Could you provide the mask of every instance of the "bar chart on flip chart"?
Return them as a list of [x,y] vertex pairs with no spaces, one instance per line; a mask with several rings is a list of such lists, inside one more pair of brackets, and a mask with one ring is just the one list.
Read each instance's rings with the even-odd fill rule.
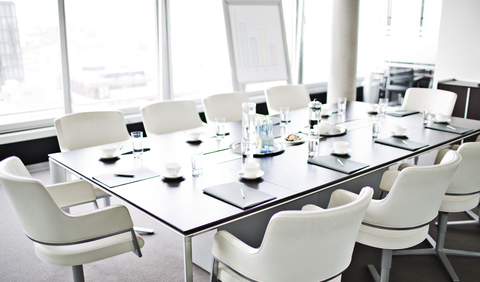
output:
[[288,80],[289,76],[287,69],[288,65],[286,57],[286,50],[284,37],[284,33],[282,29],[281,17],[278,6],[272,5],[230,5],[229,12],[231,32],[231,37],[235,62],[235,69],[239,83],[245,83],[269,81],[282,80]]

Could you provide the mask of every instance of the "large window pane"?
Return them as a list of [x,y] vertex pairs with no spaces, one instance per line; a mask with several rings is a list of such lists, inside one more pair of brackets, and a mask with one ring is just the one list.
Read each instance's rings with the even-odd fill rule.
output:
[[173,85],[174,99],[192,99],[219,93],[232,91],[231,73],[223,12],[222,1],[175,0],[170,2],[171,24],[171,48]]
[[331,29],[331,14],[332,12],[331,1],[305,0],[305,14],[303,52],[303,84],[326,82],[329,78],[330,55]]
[[73,111],[80,111],[109,108],[138,110],[138,106],[146,101],[160,98],[159,85],[155,1],[151,0],[132,1],[128,0],[67,0],[65,6],[72,101]]
[[10,131],[16,129],[39,126],[51,123],[51,118],[55,117],[62,113],[62,95],[60,79],[60,56],[58,24],[58,9],[56,0],[17,0],[0,3],[0,132]]

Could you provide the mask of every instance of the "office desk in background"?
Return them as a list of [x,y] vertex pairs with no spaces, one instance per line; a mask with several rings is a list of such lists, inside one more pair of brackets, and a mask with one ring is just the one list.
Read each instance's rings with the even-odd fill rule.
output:
[[[65,169],[83,178],[172,229],[184,239],[184,257],[185,281],[192,281],[192,238],[200,238],[206,234],[213,234],[216,229],[226,229],[242,240],[254,247],[259,246],[269,219],[275,212],[288,209],[298,209],[305,204],[310,203],[325,207],[333,190],[341,188],[357,192],[366,184],[376,188],[384,171],[390,166],[407,159],[413,158],[446,145],[480,133],[480,121],[452,118],[451,125],[472,128],[472,131],[461,135],[423,128],[421,113],[401,118],[386,116],[381,136],[390,136],[391,125],[402,124],[408,126],[410,140],[430,144],[416,151],[411,151],[375,143],[371,136],[372,128],[372,121],[376,116],[367,114],[369,104],[357,102],[348,102],[346,115],[332,114],[329,118],[321,120],[339,124],[347,129],[347,134],[340,136],[320,139],[318,155],[329,155],[334,141],[349,141],[352,151],[347,157],[353,160],[368,164],[368,167],[352,174],[346,174],[307,163],[307,143],[286,147],[282,154],[270,157],[256,158],[265,174],[262,178],[255,180],[243,180],[237,173],[241,168],[242,158],[229,149],[230,144],[241,140],[241,122],[228,123],[225,130],[231,133],[219,142],[213,136],[213,128],[207,127],[203,142],[194,144],[186,142],[185,133],[179,132],[146,138],[143,145],[151,151],[145,152],[139,160],[130,155],[122,155],[116,163],[105,163],[98,160],[98,147],[89,148],[62,153],[49,154],[53,182],[65,181]],[[275,200],[244,210],[204,194],[202,190],[207,187],[228,182],[241,182],[248,186],[275,196]],[[166,179],[160,176],[112,188],[97,181],[93,177],[106,173],[124,172],[136,166],[144,166],[158,173],[162,173],[163,164],[170,161],[177,161],[181,163],[184,176],[181,180]],[[297,132],[308,124],[308,109],[290,112],[291,121],[284,132],[280,126],[274,126],[275,136]],[[191,177],[190,155],[199,148],[205,153],[204,174],[200,177]],[[208,260],[211,256],[207,247],[207,253],[198,252],[198,263],[209,271],[209,266],[202,265],[206,255]],[[130,150],[131,143],[125,141],[124,150]]]

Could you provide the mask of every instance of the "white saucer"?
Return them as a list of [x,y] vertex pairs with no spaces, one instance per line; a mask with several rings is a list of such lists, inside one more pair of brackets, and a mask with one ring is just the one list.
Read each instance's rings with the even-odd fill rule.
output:
[[331,115],[333,113],[330,111],[326,113],[321,113],[322,118],[323,117],[327,117]]
[[441,121],[437,121],[436,118],[432,118],[432,120],[436,123],[445,124],[450,122],[452,120],[450,119],[443,120]]
[[378,111],[369,111],[366,113],[371,114],[378,114]]
[[113,160],[118,158],[119,154],[117,153],[111,156],[106,156],[100,155],[100,160],[104,161],[107,160]]
[[170,179],[174,179],[178,178],[183,177],[183,173],[181,172],[175,175],[168,175],[165,173],[160,174],[165,178]]
[[202,140],[202,138],[198,138],[200,139],[188,139],[185,141],[190,142],[201,142]]
[[334,152],[334,148],[330,148],[329,150],[332,154],[339,155],[346,155],[350,153],[351,151],[352,153],[352,149],[350,148],[346,149],[348,150],[344,152]]
[[396,134],[393,132],[391,132],[394,137],[405,137],[410,133],[408,132],[407,132],[403,134]]
[[242,171],[238,171],[238,175],[242,177],[242,178],[249,179],[255,179],[263,176],[264,175],[264,171],[260,170],[259,170],[256,175],[252,176],[248,176],[244,175]]

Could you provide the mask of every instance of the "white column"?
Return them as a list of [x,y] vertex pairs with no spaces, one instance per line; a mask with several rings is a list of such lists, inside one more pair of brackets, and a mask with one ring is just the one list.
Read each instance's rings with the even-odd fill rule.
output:
[[330,77],[328,82],[327,103],[336,103],[338,97],[346,97],[350,101],[355,101],[356,97],[356,79],[357,57],[358,33],[359,9],[359,4],[360,0],[333,0],[332,25],[331,51],[330,68]]

